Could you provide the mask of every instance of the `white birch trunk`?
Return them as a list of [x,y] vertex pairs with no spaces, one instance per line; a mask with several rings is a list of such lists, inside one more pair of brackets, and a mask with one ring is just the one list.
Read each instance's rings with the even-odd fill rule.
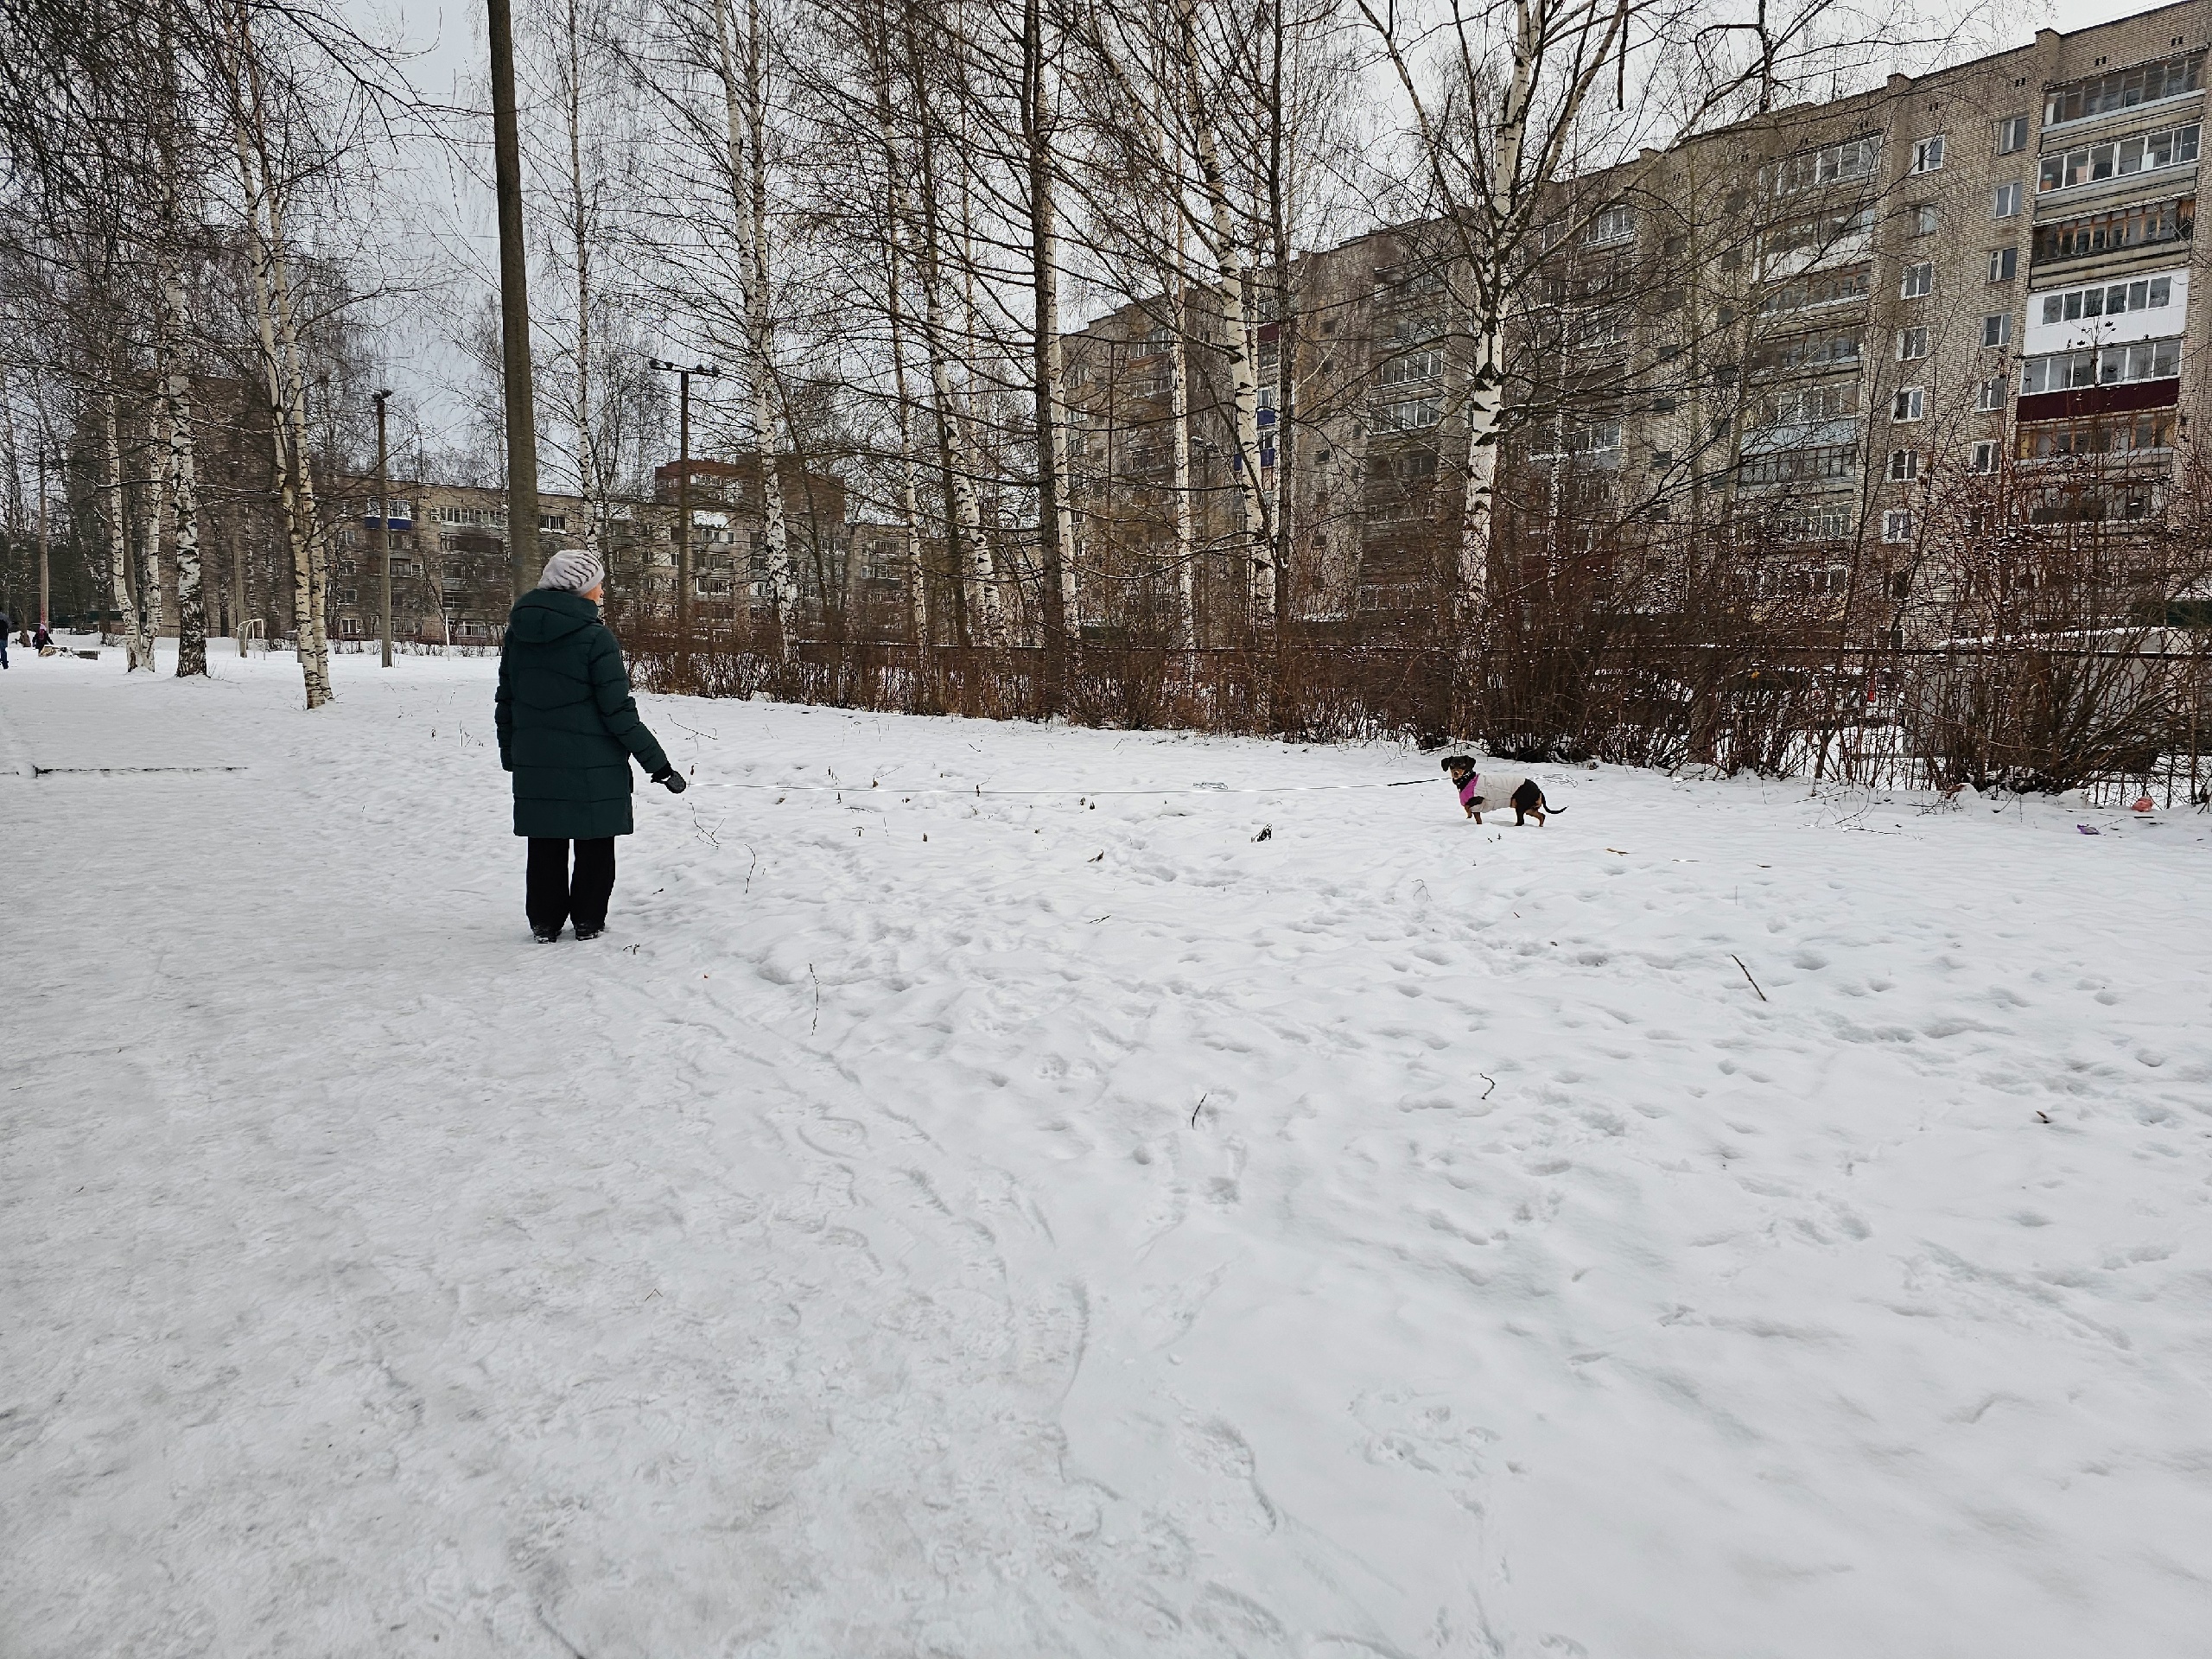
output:
[[161,617],[159,548],[169,479],[170,441],[165,404],[157,400],[152,423],[154,474],[146,480],[133,575],[133,632],[143,652],[143,666],[152,671],[156,666],[155,648]]
[[302,505],[298,484],[304,469],[295,465],[283,365],[278,341],[270,257],[264,226],[263,191],[243,122],[234,127],[235,149],[250,220],[249,256],[275,470],[288,548],[292,557],[295,631],[308,708],[315,709],[330,700],[326,663],[320,678],[308,645],[315,594],[313,543],[302,521]]
[[1069,468],[1068,422],[1065,391],[1064,353],[1061,337],[1057,281],[1048,276],[1043,287],[1044,313],[1037,325],[1046,331],[1042,354],[1046,375],[1046,401],[1050,412],[1048,430],[1054,477],[1058,480],[1054,523],[1049,531],[1056,539],[1062,607],[1066,628],[1071,637],[1077,632],[1077,538]]
[[933,416],[938,426],[948,498],[948,534],[955,543],[956,563],[950,576],[958,591],[973,594],[975,608],[969,620],[969,637],[997,644],[996,588],[989,579],[990,562],[975,483],[975,461],[951,379],[944,268],[944,231],[934,124],[918,33],[910,15],[906,31],[908,59],[915,96],[920,175],[918,276],[923,297],[923,342],[928,365]]
[[906,219],[910,204],[893,128],[887,78],[879,61],[876,85],[878,126],[886,173],[887,237],[887,304],[899,439],[899,499],[906,548],[905,567],[908,583],[909,624],[917,645],[925,655],[931,646],[926,575],[918,508],[918,468],[914,452],[913,411],[908,385],[902,278]]
[[167,344],[164,378],[165,418],[169,437],[167,471],[175,534],[179,637],[177,676],[185,677],[207,675],[207,620],[199,533],[196,456],[189,374],[175,360],[185,315],[184,285],[175,272],[168,271],[162,279],[162,316]]
[[1249,264],[1241,252],[1213,122],[1201,78],[1193,0],[1175,0],[1182,74],[1192,144],[1208,217],[1198,228],[1216,277],[1225,355],[1230,379],[1235,469],[1246,557],[1249,613],[1255,626],[1273,616],[1275,592],[1273,540],[1261,480],[1257,381],[1248,307]]
[[[957,407],[963,453],[970,468],[980,465],[980,450],[976,440],[975,391],[977,343],[976,273],[972,181],[963,169],[961,188],[961,219],[963,380]],[[970,546],[976,613],[984,643],[995,648],[1012,643],[995,545],[982,530],[979,499],[976,503],[976,535]],[[972,134],[965,130],[963,127],[957,153],[964,157],[976,154]],[[971,499],[976,496],[971,473],[969,486]]]
[[103,432],[107,470],[103,489],[107,504],[111,606],[119,615],[118,632],[126,651],[126,672],[154,667],[137,628],[138,616],[131,589],[130,565],[131,556],[126,512],[126,493],[115,393],[109,391],[103,399]]
[[764,542],[782,657],[789,662],[796,652],[799,594],[790,557],[776,435],[773,338],[768,294],[770,256],[766,215],[766,118],[758,0],[747,0],[747,35],[742,64],[739,61],[724,0],[715,0],[718,67],[724,90],[727,154],[745,317],[744,335],[753,429],[760,462]]
[[1503,362],[1507,236],[1516,204],[1516,195],[1535,75],[1541,16],[1523,0],[1516,5],[1512,67],[1494,137],[1483,213],[1484,270],[1476,274],[1479,315],[1474,319],[1475,353],[1466,406],[1467,454],[1458,554],[1457,596],[1462,636],[1484,601],[1495,537],[1495,496],[1504,409]]
[[1173,554],[1180,645],[1186,651],[1194,651],[1198,644],[1195,595],[1196,537],[1194,533],[1189,383],[1188,310],[1183,228],[1179,202],[1174,271],[1170,400],[1173,503]]
[[[946,324],[941,283],[924,274],[925,323],[933,398],[951,451],[950,483],[956,524],[969,568],[963,575],[976,603],[976,629],[985,645],[1002,644],[993,561],[982,521],[966,423],[963,421],[944,340]],[[925,222],[931,210],[925,207]]]
[[[306,629],[301,637],[300,656],[310,708],[332,699],[327,633],[327,588],[329,557],[326,527],[319,512],[311,474],[304,368],[292,315],[280,193],[264,174],[270,241],[270,277],[277,342],[283,363],[299,515],[307,555]],[[529,528],[509,524],[509,537],[529,533]]]

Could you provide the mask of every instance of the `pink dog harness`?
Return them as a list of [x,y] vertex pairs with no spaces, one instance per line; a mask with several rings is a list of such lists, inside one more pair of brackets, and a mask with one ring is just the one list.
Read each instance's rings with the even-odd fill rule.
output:
[[1478,798],[1479,773],[1471,773],[1459,787],[1459,797],[1463,807],[1471,806]]

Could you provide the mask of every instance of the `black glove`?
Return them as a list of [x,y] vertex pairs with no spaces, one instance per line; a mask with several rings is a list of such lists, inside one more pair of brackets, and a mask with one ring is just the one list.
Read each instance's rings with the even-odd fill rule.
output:
[[663,785],[672,793],[680,794],[689,786],[683,776],[671,766],[652,775],[652,781]]

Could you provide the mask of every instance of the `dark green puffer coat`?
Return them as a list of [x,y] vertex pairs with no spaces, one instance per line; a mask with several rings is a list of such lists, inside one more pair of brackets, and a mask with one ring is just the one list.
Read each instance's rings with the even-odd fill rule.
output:
[[494,712],[502,765],[513,777],[514,834],[524,836],[590,839],[632,833],[632,755],[651,776],[668,768],[666,755],[639,716],[617,643],[592,601],[569,591],[539,589],[527,594],[513,607],[505,636]]

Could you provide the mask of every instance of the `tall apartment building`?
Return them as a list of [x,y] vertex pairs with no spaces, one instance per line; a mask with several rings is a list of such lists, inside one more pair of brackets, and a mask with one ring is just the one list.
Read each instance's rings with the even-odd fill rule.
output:
[[[1646,605],[1658,606],[1716,527],[1745,555],[1754,586],[1834,610],[1872,595],[1900,632],[1946,582],[1942,549],[1988,500],[2031,533],[2119,536],[2158,519],[2191,423],[2206,402],[2204,306],[2192,308],[2196,189],[2211,13],[2196,0],[2069,34],[2044,29],[2031,45],[1828,103],[1794,107],[1574,179],[1559,189],[1508,328],[1515,415],[1499,484],[1515,562],[1628,534],[1649,547]],[[1288,474],[1293,613],[1310,623],[1430,627],[1448,577],[1464,474],[1465,278],[1446,226],[1389,228],[1300,261],[1292,286],[1295,445]],[[1076,493],[1092,619],[1143,604],[1168,578],[1177,497],[1191,504],[1202,631],[1219,640],[1243,629],[1236,481],[1219,353],[1207,348],[1202,289],[1183,325],[1192,348],[1189,492],[1171,489],[1173,317],[1162,300],[1106,315],[1068,340]],[[1262,486],[1281,497],[1271,396],[1283,330],[1261,324]]]

